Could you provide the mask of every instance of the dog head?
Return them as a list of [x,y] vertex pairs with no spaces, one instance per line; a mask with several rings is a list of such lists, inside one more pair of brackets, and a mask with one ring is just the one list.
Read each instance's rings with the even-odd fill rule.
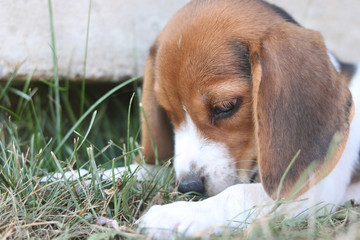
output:
[[[252,170],[258,166],[261,181],[267,193],[274,198],[282,177],[296,154],[300,153],[286,175],[281,191],[281,196],[287,196],[307,168],[316,163],[315,172],[327,165],[326,172],[314,180],[318,181],[335,166],[345,145],[352,114],[352,98],[345,81],[332,65],[320,34],[301,27],[283,10],[261,1],[221,0],[206,1],[200,0],[190,2],[173,17],[158,37],[152,47],[146,64],[142,102],[145,114],[142,125],[142,142],[145,159],[152,163],[155,158],[163,160],[174,156],[175,171],[182,190],[204,192],[210,195],[216,194],[233,184],[249,182]],[[337,133],[341,137],[332,157],[328,156],[329,145]]]

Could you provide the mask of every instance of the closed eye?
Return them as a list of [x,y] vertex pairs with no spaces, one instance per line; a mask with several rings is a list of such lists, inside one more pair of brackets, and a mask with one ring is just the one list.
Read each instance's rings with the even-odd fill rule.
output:
[[212,104],[210,111],[212,124],[216,121],[226,119],[230,117],[235,114],[240,107],[242,102],[242,98],[231,98],[233,99],[228,99],[219,101]]

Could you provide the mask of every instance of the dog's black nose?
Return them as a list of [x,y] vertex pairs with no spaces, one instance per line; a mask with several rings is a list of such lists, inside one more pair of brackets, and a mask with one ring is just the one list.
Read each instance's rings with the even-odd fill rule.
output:
[[178,187],[179,192],[183,193],[192,192],[197,192],[203,194],[205,194],[206,190],[205,189],[203,180],[199,178],[193,179],[195,178],[190,178],[192,179],[185,179],[181,181]]

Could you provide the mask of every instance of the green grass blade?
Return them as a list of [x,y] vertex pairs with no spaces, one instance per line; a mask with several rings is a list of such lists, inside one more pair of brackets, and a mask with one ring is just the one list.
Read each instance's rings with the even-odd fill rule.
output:
[[21,98],[27,100],[25,101],[30,101],[31,97],[31,96],[27,94],[22,91],[19,90],[15,88],[10,87],[9,90],[11,92],[17,95]]
[[277,192],[276,202],[278,202],[280,199],[280,195],[284,180],[293,164],[294,164],[295,161],[298,157],[301,151],[300,149],[293,158],[283,174],[280,181]]
[[19,115],[8,108],[4,107],[5,106],[0,105],[0,109],[2,109],[9,113],[9,114],[13,116],[18,120],[20,119],[20,116]]
[[64,108],[66,111],[69,117],[72,124],[74,124],[76,121],[76,117],[73,109],[73,105],[70,100],[69,94],[70,84],[70,77],[71,67],[75,50],[75,48],[73,48],[68,66],[67,72],[65,80],[65,87],[66,91],[64,91],[63,98],[62,98],[64,106]]
[[[26,93],[27,92],[28,92],[29,87],[34,73],[35,71],[35,67],[28,75],[23,87],[22,91],[25,95]],[[22,107],[23,101],[25,99],[21,98],[20,97],[17,108],[16,109],[16,113],[20,115],[20,112]]]
[[7,81],[4,87],[0,93],[0,101],[1,101],[11,84],[18,71],[23,63],[23,62],[18,66],[16,67]]
[[86,140],[94,123],[96,117],[97,111],[94,111],[94,112],[91,119],[88,129],[85,135],[82,140],[82,141],[77,148],[78,151],[82,145]]
[[37,133],[37,132],[41,134],[41,138],[44,144],[45,143],[46,143],[45,137],[43,132],[39,118],[37,113],[37,109],[32,99],[30,101],[31,110],[35,119],[35,124],[31,124],[32,127],[35,127],[31,129],[33,134]]
[[39,83],[40,82],[52,88],[53,89],[58,89],[60,91],[66,91],[69,90],[65,87],[62,87],[56,84],[51,82],[44,79],[39,79]]
[[130,147],[130,130],[131,116],[131,112],[132,104],[134,99],[135,93],[133,93],[129,103],[128,109],[127,124],[127,143],[125,151],[129,151],[131,150]]
[[[94,153],[94,149],[92,145],[88,148],[87,147],[87,151],[90,163],[92,178],[91,178],[93,186],[94,186],[95,191],[95,195],[97,195],[98,191],[99,188],[96,186],[101,186],[101,183],[99,173],[96,162],[95,161]],[[100,187],[101,190],[103,188],[101,187]]]
[[49,15],[50,21],[51,40],[51,44],[53,63],[53,75],[55,87],[54,86],[55,104],[55,124],[56,134],[55,139],[57,140],[57,144],[61,142],[61,108],[59,88],[59,84],[58,67],[56,50],[55,31],[54,27],[53,16],[52,5],[51,0],[48,0]]
[[87,25],[86,35],[85,48],[84,60],[83,73],[82,82],[80,104],[80,116],[83,115],[85,102],[85,91],[86,83],[85,85],[86,75],[87,58],[88,48],[88,43],[90,26],[91,8],[92,4],[92,0],[89,0],[88,16]]

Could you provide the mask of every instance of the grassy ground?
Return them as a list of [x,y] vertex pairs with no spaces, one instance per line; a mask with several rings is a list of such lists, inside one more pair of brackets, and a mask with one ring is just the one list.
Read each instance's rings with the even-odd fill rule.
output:
[[[136,237],[133,225],[149,204],[171,202],[182,196],[173,192],[174,186],[170,183],[172,174],[155,176],[152,181],[138,183],[131,174],[126,173],[119,179],[101,180],[102,170],[124,165],[133,161],[139,150],[137,142],[139,133],[137,97],[133,95],[136,79],[132,79],[119,85],[108,86],[101,95],[99,87],[95,87],[98,95],[92,96],[91,85],[84,96],[84,111],[81,115],[78,108],[70,97],[81,94],[76,92],[77,85],[59,86],[59,102],[54,99],[56,88],[53,84],[40,83],[32,84],[30,72],[28,82],[20,88],[10,80],[0,86],[0,120],[0,239],[26,239],[30,238],[53,239],[82,238],[109,239],[121,236]],[[88,169],[90,173],[75,181],[40,182],[41,177],[50,175],[54,172],[63,172],[81,168]],[[102,226],[106,219],[113,219],[118,223]],[[83,184],[85,179],[98,179],[87,185]],[[60,119],[60,129],[56,128],[58,119]],[[59,117],[55,109],[60,106]]]
[[[99,86],[88,86],[84,96],[84,111],[80,113],[80,107],[76,105],[79,101],[72,96],[81,96],[81,89],[78,85],[61,82],[58,87],[45,82],[31,83],[31,72],[28,81],[18,87],[11,79],[0,85],[0,239],[120,239],[144,238],[136,234],[135,222],[150,205],[167,203],[179,200],[189,200],[188,196],[176,192],[172,171],[168,174],[158,174],[149,182],[137,182],[131,174],[125,173],[121,179],[102,180],[101,175],[104,169],[109,169],[133,162],[139,151],[138,139],[139,133],[139,111],[138,102],[140,92],[135,78],[118,85],[107,85],[99,92]],[[312,218],[301,220],[269,217],[245,230],[211,237],[215,239],[243,238],[252,239],[360,239],[359,209],[349,204],[334,214],[329,214],[321,218]],[[41,177],[49,175],[54,172],[63,172],[81,168],[88,169],[90,173],[75,182],[63,180],[52,182],[41,182]],[[84,184],[85,179],[98,179],[88,185]],[[54,94],[59,89],[59,101],[55,100]],[[60,117],[56,112],[56,107],[60,108]]]
[[[72,83],[66,80],[60,81],[57,72],[55,39],[53,37],[52,46],[54,57],[54,77],[46,81],[32,82],[33,72],[29,72],[27,81],[20,84],[13,81],[16,71],[7,81],[0,84],[0,239],[141,239],[145,237],[136,234],[135,222],[150,205],[167,203],[179,200],[189,200],[189,196],[176,192],[172,171],[167,174],[157,173],[152,180],[145,182],[137,182],[132,174],[125,173],[120,179],[102,180],[101,175],[104,169],[109,169],[131,163],[139,153],[139,101],[141,92],[137,85],[137,79],[131,79],[121,84],[106,84],[94,86]],[[247,229],[210,237],[214,239],[242,238],[247,239],[360,239],[359,209],[349,204],[335,213],[319,218],[311,218],[303,220],[270,217],[262,220]],[[41,178],[56,172],[61,173],[71,170],[76,171],[81,168],[88,169],[90,173],[73,182],[65,180],[50,182],[40,182]],[[88,185],[84,184],[85,179],[92,179]],[[84,65],[84,77],[87,70]]]

